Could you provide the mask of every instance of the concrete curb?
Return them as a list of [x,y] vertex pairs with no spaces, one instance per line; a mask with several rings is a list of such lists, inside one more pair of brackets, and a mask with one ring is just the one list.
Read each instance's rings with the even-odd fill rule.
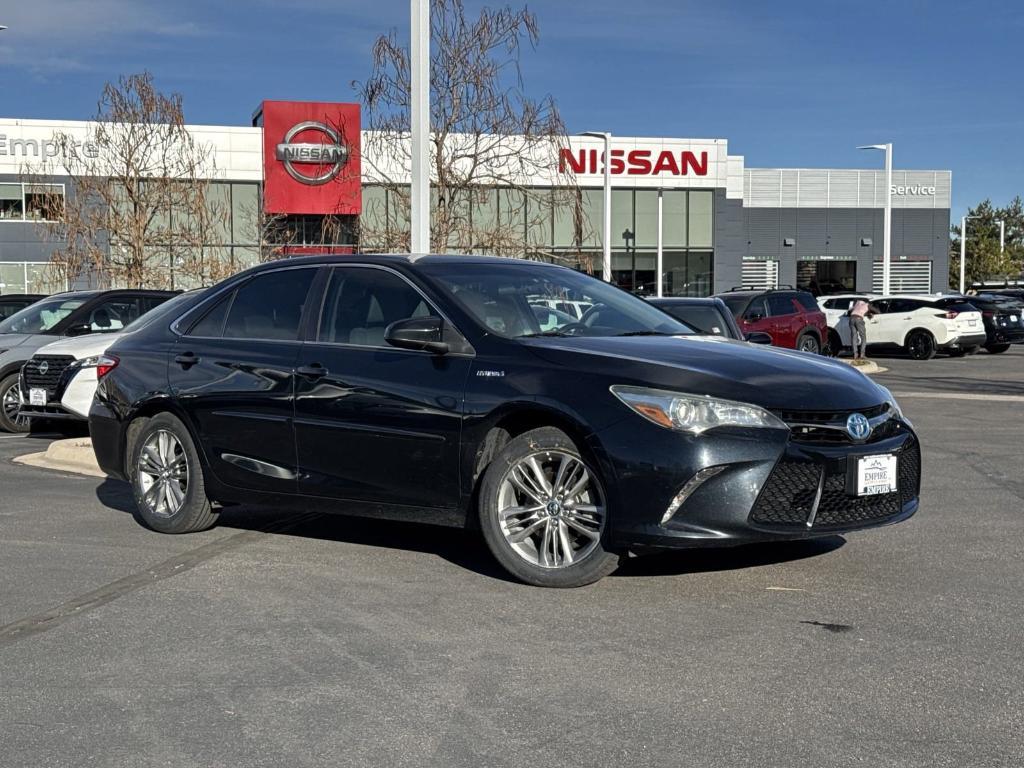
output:
[[834,358],[841,362],[851,366],[865,374],[885,373],[888,369],[878,365],[878,364],[870,360],[866,360],[855,365],[853,359],[848,359]]
[[45,451],[14,458],[15,463],[47,469],[56,470],[93,477],[106,477],[105,473],[98,467],[89,437],[53,441]]

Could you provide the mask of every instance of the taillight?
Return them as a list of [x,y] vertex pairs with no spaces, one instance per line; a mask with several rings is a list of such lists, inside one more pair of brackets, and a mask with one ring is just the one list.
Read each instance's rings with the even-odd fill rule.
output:
[[937,317],[943,318],[951,320],[956,318],[958,316],[958,312],[954,311],[948,311],[937,315]]
[[986,318],[990,318],[994,317],[994,312],[992,311],[982,311],[982,316]]
[[96,364],[96,372],[97,380],[101,380],[118,366],[119,362],[119,358],[112,356],[103,355],[98,358]]

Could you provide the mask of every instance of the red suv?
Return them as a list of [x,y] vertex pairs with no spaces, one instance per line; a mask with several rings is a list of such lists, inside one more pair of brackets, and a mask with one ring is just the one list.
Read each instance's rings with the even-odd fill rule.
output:
[[764,291],[735,289],[719,296],[733,313],[744,333],[761,332],[767,333],[775,346],[796,349],[817,354],[822,352],[828,339],[828,330],[825,316],[812,295],[805,291],[789,289],[775,289]]

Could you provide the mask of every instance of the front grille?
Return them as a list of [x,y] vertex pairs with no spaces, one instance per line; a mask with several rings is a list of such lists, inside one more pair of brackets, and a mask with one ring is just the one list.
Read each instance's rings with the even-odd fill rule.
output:
[[[756,524],[773,527],[806,526],[813,514],[813,529],[858,525],[895,516],[901,511],[903,504],[917,497],[919,490],[920,466],[920,448],[915,440],[908,440],[898,455],[898,488],[896,492],[874,496],[860,497],[848,495],[846,462],[824,465],[806,461],[782,460],[777,463],[756,501],[749,519]],[[814,502],[823,470],[825,474],[820,500],[815,511]]]
[[[860,413],[870,420],[886,413],[890,408],[888,402],[877,406],[857,411],[852,410],[836,411],[804,411],[784,410],[774,411],[774,414],[790,426],[793,440],[800,443],[811,444],[851,444],[855,443],[846,430],[846,420],[852,413]],[[901,430],[900,422],[895,418],[890,418],[875,427],[865,443],[871,443],[891,437]]]
[[[40,355],[31,358],[25,365],[22,371],[26,387],[45,389],[50,397],[54,395],[62,375],[75,361],[74,357],[64,356]],[[40,370],[45,367],[45,373]]]

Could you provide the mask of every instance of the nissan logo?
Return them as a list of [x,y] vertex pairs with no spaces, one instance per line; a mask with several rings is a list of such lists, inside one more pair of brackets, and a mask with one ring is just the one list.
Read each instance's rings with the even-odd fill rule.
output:
[[[337,177],[348,158],[348,149],[342,142],[339,132],[326,124],[315,121],[304,121],[295,125],[285,134],[283,142],[276,145],[276,158],[282,162],[288,174],[298,182],[309,185],[321,185],[329,182]],[[317,131],[328,139],[330,143],[293,142],[294,137],[305,131]],[[321,166],[311,174],[303,173],[297,166],[310,165]]]
[[44,360],[44,361],[39,362],[37,366],[37,370],[40,375],[46,375],[49,370],[49,366],[48,362]]
[[853,413],[848,418],[846,424],[846,429],[851,438],[857,441],[862,441],[868,438],[872,430],[870,423],[866,417],[860,413]]

